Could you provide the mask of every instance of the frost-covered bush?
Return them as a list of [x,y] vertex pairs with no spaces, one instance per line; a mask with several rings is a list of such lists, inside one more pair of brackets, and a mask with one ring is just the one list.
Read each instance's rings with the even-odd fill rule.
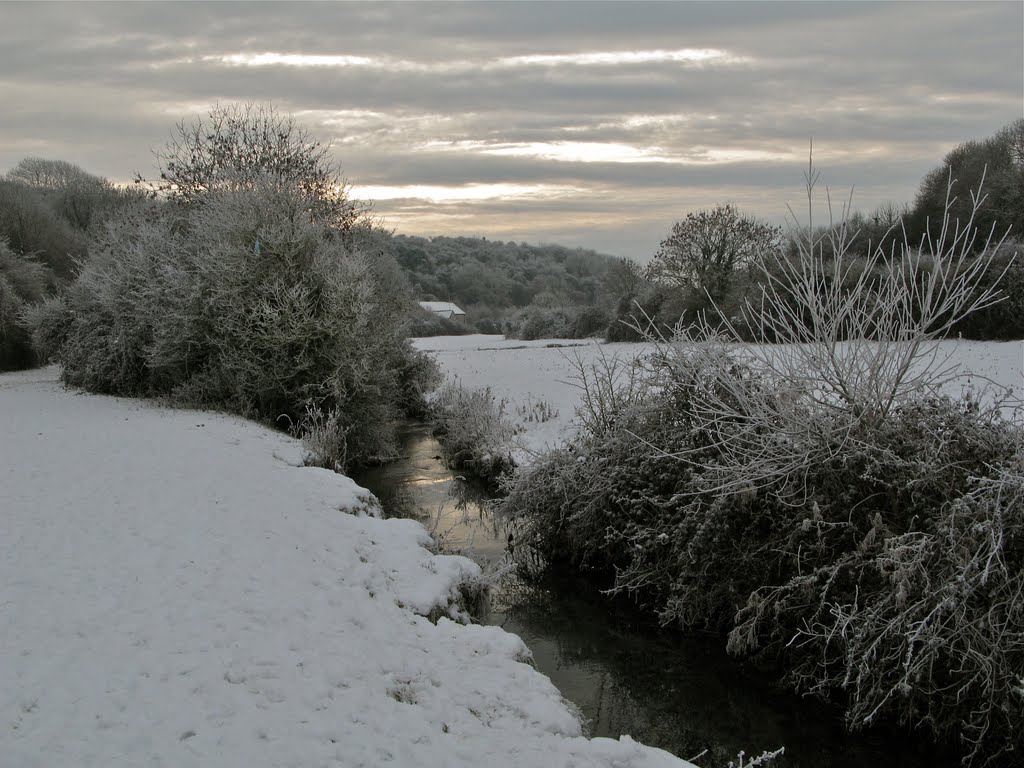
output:
[[[132,208],[107,223],[91,244],[94,256],[66,291],[61,312],[59,304],[35,317],[57,326],[63,321],[64,328],[45,335],[64,338],[53,356],[61,363],[64,382],[95,392],[139,396],[165,393],[185,375],[179,370],[171,370],[161,356],[161,347],[180,338],[182,344],[189,345],[189,339],[179,327],[182,298],[196,286],[187,263],[191,255],[180,225],[168,213]],[[45,334],[39,325],[32,330],[39,335]]]
[[612,319],[610,312],[602,306],[581,307],[574,320],[570,338],[576,338],[603,337]]
[[347,444],[348,429],[345,425],[342,412],[336,407],[326,412],[317,404],[309,403],[305,414],[293,431],[301,437],[306,453],[306,463],[340,472],[348,465]]
[[511,454],[512,442],[518,430],[506,412],[506,402],[498,400],[489,388],[477,389],[466,388],[457,383],[449,383],[442,387],[432,399],[430,406],[431,418],[446,461],[450,466],[469,469],[484,478],[495,479],[514,465]]
[[983,290],[1001,277],[999,288],[1004,298],[1000,302],[967,316],[952,329],[954,333],[965,338],[1010,340],[1024,338],[1024,243],[1018,235],[1017,239],[1007,239],[996,248],[992,258],[992,266],[987,270],[985,279],[978,289]]
[[187,208],[172,205],[135,209],[110,222],[92,246],[93,257],[68,292],[65,301],[70,321],[58,355],[66,382],[89,390],[130,395],[168,395],[181,403],[229,410],[286,426],[304,425],[311,410],[330,414],[336,437],[345,443],[331,454],[358,463],[393,453],[392,421],[405,408],[419,406],[431,370],[413,352],[401,329],[401,298],[380,275],[382,267],[352,247],[353,236],[310,217],[304,196],[272,182],[244,189],[213,192]]
[[[551,338],[586,338],[604,335],[612,318],[610,313],[603,308],[594,306],[568,307],[534,304],[517,311],[504,320],[503,331],[509,338],[528,340]],[[480,332],[487,332],[482,326]]]
[[30,336],[20,318],[26,307],[43,299],[53,281],[53,275],[49,269],[32,259],[15,254],[5,241],[0,238],[0,371],[28,367],[35,363],[36,357],[33,352]]
[[49,296],[39,301],[25,306],[19,311],[18,322],[26,331],[37,362],[46,363],[55,359],[65,340],[70,327],[71,319],[69,310],[63,296]]
[[1024,714],[1020,669],[1024,668],[1024,444],[1019,428],[961,402],[924,401],[904,408],[851,454],[814,470],[811,483],[820,490],[810,504],[787,517],[774,515],[780,534],[771,538],[776,549],[789,555],[777,558],[781,576],[754,590],[736,616],[728,647],[737,653],[756,652],[784,659],[788,680],[799,690],[820,693],[841,689],[847,693],[847,720],[854,728],[888,718],[927,728],[942,739],[958,739],[967,757],[997,763],[1024,748],[1019,725]]
[[[931,728],[942,739],[962,734],[984,756],[1023,746],[1014,723],[1024,716],[1018,675],[1024,661],[1024,479],[1024,442],[1019,428],[975,404],[938,397],[906,401],[879,425],[857,421],[819,412],[808,418],[806,434],[778,432],[747,435],[753,452],[787,441],[783,455],[800,451],[808,457],[805,465],[784,466],[765,483],[731,468],[716,431],[744,432],[749,426],[738,416],[717,422],[699,416],[713,392],[718,373],[706,370],[707,358],[651,361],[630,397],[593,410],[602,414],[571,447],[555,451],[520,473],[502,504],[515,529],[516,553],[533,567],[535,554],[606,574],[614,591],[631,594],[668,625],[711,628],[728,634],[731,651],[773,658],[797,689],[819,693],[844,690],[853,727],[888,718]],[[747,391],[746,404],[774,396],[750,367],[725,355],[719,362]],[[818,435],[832,435],[828,445],[815,444]]]
[[89,259],[62,297],[20,312],[41,354],[61,362],[64,381],[91,391],[124,395],[163,396],[188,405],[224,409],[270,422],[301,435],[310,432],[318,462],[331,466],[389,457],[394,451],[393,419],[423,409],[425,394],[438,380],[436,365],[411,349],[402,328],[409,302],[398,267],[388,253],[388,238],[367,219],[365,206],[349,198],[346,184],[329,151],[289,117],[266,105],[213,107],[208,117],[178,125],[165,149],[156,152],[160,181],[142,184],[153,196],[128,196],[90,227]]
[[428,417],[430,407],[428,396],[436,390],[442,381],[441,369],[434,357],[427,352],[403,346],[403,353],[398,360],[399,405],[403,413],[418,418]]
[[519,474],[503,506],[516,532],[516,556],[566,561],[609,574],[615,591],[631,594],[671,625],[711,627],[728,635],[729,649],[778,661],[794,687],[819,694],[842,690],[851,727],[887,718],[930,729],[941,739],[959,740],[967,760],[999,760],[1024,748],[1019,722],[1024,718],[1021,671],[1024,666],[1024,434],[1019,424],[967,397],[953,401],[940,391],[958,372],[934,344],[958,323],[999,303],[999,282],[990,278],[999,246],[976,247],[974,230],[946,221],[933,238],[896,256],[849,254],[850,233],[842,223],[825,235],[808,235],[797,257],[762,262],[763,293],[747,307],[743,329],[785,344],[745,346],[736,323],[679,327],[672,338],[649,334],[656,352],[625,374],[608,365],[577,373],[583,392],[579,439]]
[[575,319],[574,313],[567,308],[532,305],[519,311],[507,319],[504,324],[504,334],[510,338],[526,340],[532,340],[548,338],[567,338],[572,337]]
[[[540,551],[548,560],[563,560],[616,575],[616,588],[631,592],[671,621],[664,611],[679,566],[674,559],[689,560],[678,531],[685,510],[702,496],[692,494],[702,475],[676,457],[682,452],[704,449],[703,458],[710,463],[717,454],[693,413],[693,403],[713,380],[698,367],[686,371],[658,356],[623,367],[618,360],[606,360],[592,371],[578,370],[583,395],[578,417],[581,438],[568,447],[552,452],[518,475],[502,506],[515,522],[518,543]],[[718,610],[691,608],[699,615],[692,623],[716,625]],[[736,366],[732,373],[743,376],[752,388],[759,386],[750,374]],[[710,605],[710,597],[701,594],[702,605]]]

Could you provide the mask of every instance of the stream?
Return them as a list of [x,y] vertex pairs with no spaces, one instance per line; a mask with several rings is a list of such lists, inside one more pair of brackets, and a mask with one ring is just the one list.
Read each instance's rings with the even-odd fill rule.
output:
[[[850,734],[845,730],[839,708],[779,689],[765,673],[726,654],[722,637],[665,630],[625,600],[609,600],[575,572],[549,574],[537,583],[506,574],[492,589],[490,604],[478,621],[501,627],[520,636],[531,649],[536,665],[581,712],[589,735],[616,738],[624,734],[710,768],[725,768],[743,750],[749,758],[784,745],[786,753],[769,764],[778,768],[890,768],[918,766],[953,768],[959,764],[956,757],[902,731],[876,729]],[[401,457],[395,462],[358,473],[353,478],[378,496],[388,517],[417,518],[429,528],[445,550],[463,553],[487,568],[496,568],[503,560],[507,534],[486,507],[490,497],[484,485],[443,466],[439,446],[426,425],[411,421],[399,429]]]

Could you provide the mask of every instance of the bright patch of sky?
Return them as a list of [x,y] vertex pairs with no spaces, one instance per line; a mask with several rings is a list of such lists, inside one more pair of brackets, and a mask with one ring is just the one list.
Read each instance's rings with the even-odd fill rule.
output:
[[362,68],[401,71],[425,71],[448,72],[478,68],[554,67],[559,66],[600,67],[671,63],[687,65],[731,65],[752,63],[752,58],[717,49],[680,49],[676,50],[633,50],[573,52],[553,54],[535,54],[472,60],[418,61],[387,56],[366,56],[272,52],[247,52],[225,53],[203,56],[202,61],[234,66],[263,67],[277,66],[307,68]]
[[300,67],[357,67],[382,66],[384,62],[369,57],[357,56],[290,54],[271,52],[265,53],[247,53],[225,54],[203,57],[203,61],[213,61],[231,65],[252,66],[256,67],[278,65]]
[[470,184],[461,186],[418,185],[396,186],[364,185],[353,187],[351,191],[356,198],[378,201],[401,200],[419,200],[440,204],[519,199],[547,199],[570,196],[580,191],[572,186],[560,186],[536,184]]
[[475,141],[433,141],[423,144],[421,150],[428,151],[475,152],[486,155],[517,157],[528,157],[562,162],[645,163],[663,163],[685,165],[707,165],[725,163],[760,162],[793,162],[798,156],[793,153],[740,148],[710,148],[696,147],[683,154],[672,154],[659,147],[639,147],[620,143],[570,142],[491,143]]
[[500,59],[499,64],[506,66],[529,66],[533,65],[548,66],[570,65],[585,66],[612,66],[671,62],[675,63],[698,64],[714,63],[719,64],[732,64],[751,63],[751,58],[716,49],[680,49],[678,50],[635,50],[527,55]]
[[619,143],[577,142],[492,143],[476,141],[431,141],[422,145],[422,150],[429,151],[477,152],[486,155],[514,157],[528,157],[565,162],[601,162],[624,163],[673,162],[672,158],[662,155],[657,147],[637,147]]

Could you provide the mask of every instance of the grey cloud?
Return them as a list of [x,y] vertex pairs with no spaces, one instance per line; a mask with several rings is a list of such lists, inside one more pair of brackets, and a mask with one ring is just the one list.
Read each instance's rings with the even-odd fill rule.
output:
[[[840,186],[855,184],[866,190],[865,208],[875,199],[910,200],[917,182],[956,142],[985,136],[1024,113],[1024,7],[1017,3],[387,3],[249,3],[0,4],[0,94],[9,108],[0,127],[0,172],[29,152],[71,160],[95,172],[121,179],[153,167],[149,149],[164,142],[173,123],[216,101],[273,101],[285,111],[315,111],[308,126],[315,135],[332,140],[352,182],[374,185],[501,183],[569,184],[589,191],[577,201],[494,202],[445,208],[460,226],[474,223],[575,238],[594,231],[593,221],[574,226],[573,218],[597,214],[609,242],[648,241],[640,230],[652,221],[643,206],[684,205],[736,196],[751,205],[779,208],[780,191],[798,186],[800,168],[786,163],[742,163],[713,166],[555,162],[532,158],[415,150],[427,141],[522,142],[614,142],[678,153],[699,146],[802,154],[811,135],[829,161],[825,171]],[[485,66],[502,56],[686,48],[722,48],[751,60],[749,65],[695,68],[664,62],[611,66]],[[368,69],[227,66],[203,57],[267,51],[388,57],[423,63],[423,72]],[[349,126],[317,124],[316,110],[380,111]],[[478,67],[453,72],[439,67],[453,60],[480,62]],[[630,115],[687,118],[627,125]],[[615,205],[598,205],[593,196],[608,191]],[[405,208],[423,218],[437,206]]]

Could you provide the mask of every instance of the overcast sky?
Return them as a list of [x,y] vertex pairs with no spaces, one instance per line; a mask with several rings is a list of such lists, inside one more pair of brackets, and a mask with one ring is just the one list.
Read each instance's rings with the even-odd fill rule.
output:
[[453,234],[576,245],[646,260],[685,213],[729,201],[751,213],[780,224],[789,204],[798,207],[810,138],[825,182],[841,198],[855,185],[855,206],[867,212],[885,201],[910,201],[920,179],[957,143],[989,136],[1024,113],[1024,2],[595,3],[138,3],[102,4],[0,3],[0,173],[28,155],[67,160],[117,182],[153,171],[152,149],[165,143],[175,122],[194,118],[215,103],[272,102],[332,146],[358,198],[375,200],[375,209],[398,234]]

